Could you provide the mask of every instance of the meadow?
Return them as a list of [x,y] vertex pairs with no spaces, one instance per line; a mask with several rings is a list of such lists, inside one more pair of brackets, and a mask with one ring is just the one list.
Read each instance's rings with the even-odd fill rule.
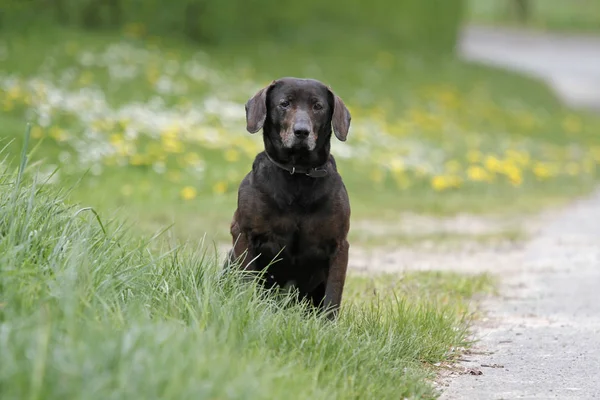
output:
[[[330,39],[292,45],[266,40],[217,46],[154,34],[149,26],[137,21],[117,30],[84,30],[50,24],[3,31],[0,40],[0,260],[0,398],[242,398],[436,398],[436,374],[469,346],[469,322],[477,316],[475,298],[494,292],[495,279],[486,275],[404,271],[379,277],[350,273],[340,321],[331,325],[283,297],[270,297],[240,282],[237,276],[221,278],[215,245],[229,242],[229,222],[235,206],[237,186],[262,146],[262,137],[245,132],[244,102],[260,88],[279,76],[308,76],[327,82],[344,100],[354,117],[347,143],[331,143],[352,203],[352,227],[377,223],[398,224],[405,212],[436,216],[463,213],[502,216],[529,213],[560,204],[591,191],[597,183],[600,156],[599,117],[564,108],[544,84],[528,78],[463,62],[448,56],[417,55],[388,46],[373,46],[369,38],[347,35],[348,47]],[[382,242],[367,232],[351,232],[352,246],[381,246]],[[427,239],[386,237],[386,246],[398,246]],[[30,137],[23,134],[31,121]]]
[[[251,160],[262,147],[261,135],[249,135],[244,128],[244,102],[275,77],[290,75],[315,77],[329,83],[348,105],[354,118],[347,143],[334,142],[332,147],[349,190],[355,219],[389,219],[408,211],[431,214],[480,213],[522,213],[557,204],[590,190],[597,180],[596,165],[600,158],[600,138],[594,134],[600,125],[598,117],[566,110],[543,84],[508,73],[446,59],[434,60],[357,46],[352,62],[343,64],[343,55],[335,50],[291,48],[270,43],[262,45],[258,56],[245,48],[203,48],[180,41],[145,36],[143,26],[132,25],[120,33],[91,33],[55,28],[5,35],[0,44],[0,105],[4,138],[15,139],[9,147],[14,162],[25,122],[33,121],[32,139],[37,146],[32,161],[42,161],[42,173],[53,174],[52,181],[68,186],[86,176],[72,191],[72,198],[105,211],[119,209],[148,233],[170,223],[182,238],[200,237],[206,232],[215,240],[228,240],[227,226],[235,204],[237,186],[250,167]],[[269,62],[276,54],[281,61],[275,64]],[[298,56],[307,62],[295,63]]]
[[251,285],[243,285],[238,274],[222,276],[209,243],[180,243],[140,237],[132,227],[116,219],[104,219],[92,209],[70,206],[59,188],[48,184],[23,157],[18,171],[4,163],[0,165],[0,318],[0,398],[5,399],[82,399],[175,398],[246,399],[311,398],[436,398],[435,373],[468,345],[468,324],[472,309],[469,304],[472,296],[490,291],[494,282],[486,275],[466,277],[451,273],[409,273],[373,278],[352,276],[347,285],[346,304],[336,325],[292,302],[290,297],[266,295]]

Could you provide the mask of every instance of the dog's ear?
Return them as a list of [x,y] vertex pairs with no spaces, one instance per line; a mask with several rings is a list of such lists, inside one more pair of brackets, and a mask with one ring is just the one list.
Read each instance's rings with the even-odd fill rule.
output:
[[335,135],[340,141],[345,141],[349,130],[351,119],[351,115],[349,111],[342,100],[333,92],[331,88],[328,89],[333,100],[333,107],[332,124]]
[[273,81],[270,85],[260,90],[250,99],[249,99],[245,105],[247,127],[246,127],[247,131],[253,134],[259,131],[263,126],[266,118],[267,110],[267,95],[269,90],[277,81]]

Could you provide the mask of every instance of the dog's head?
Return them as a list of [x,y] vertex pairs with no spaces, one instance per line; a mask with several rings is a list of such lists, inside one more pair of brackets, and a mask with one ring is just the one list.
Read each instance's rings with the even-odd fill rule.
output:
[[351,115],[341,99],[333,93],[331,89],[319,81],[310,79],[284,78],[274,81],[266,87],[257,92],[245,105],[246,112],[247,130],[251,133],[255,133],[264,127],[264,134],[269,135],[269,139],[279,147],[286,149],[304,149],[311,152],[330,139],[332,126],[337,138],[341,141],[346,141],[351,119]]

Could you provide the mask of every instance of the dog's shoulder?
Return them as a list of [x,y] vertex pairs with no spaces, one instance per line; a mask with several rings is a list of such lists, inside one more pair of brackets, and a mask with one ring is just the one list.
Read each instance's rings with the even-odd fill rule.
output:
[[261,169],[265,167],[266,163],[270,162],[269,161],[265,151],[263,150],[256,155],[254,160],[252,164],[252,172],[256,173],[257,172]]

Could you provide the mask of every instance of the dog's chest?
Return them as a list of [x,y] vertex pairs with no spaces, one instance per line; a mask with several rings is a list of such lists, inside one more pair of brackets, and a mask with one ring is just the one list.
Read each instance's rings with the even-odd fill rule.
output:
[[334,235],[330,231],[330,221],[326,218],[322,218],[318,215],[272,215],[270,219],[270,230],[256,237],[254,244],[264,260],[271,261],[275,256],[285,264],[294,267],[309,267],[311,263],[316,264],[328,261],[335,249]]

